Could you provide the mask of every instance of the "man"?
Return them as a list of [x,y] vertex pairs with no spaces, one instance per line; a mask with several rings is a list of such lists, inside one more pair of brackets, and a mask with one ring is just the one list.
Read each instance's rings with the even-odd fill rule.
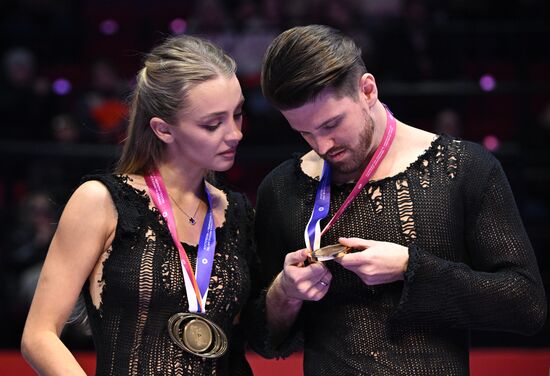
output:
[[[543,325],[546,315],[545,297],[534,254],[518,213],[509,185],[498,161],[480,146],[443,135],[437,136],[397,121],[380,101],[375,77],[367,72],[359,50],[352,40],[331,28],[315,25],[290,29],[276,38],[266,53],[262,73],[262,89],[267,99],[280,110],[293,129],[300,133],[312,148],[309,153],[283,163],[265,178],[258,190],[256,226],[258,248],[265,270],[266,295],[265,304],[270,351],[255,345],[265,356],[286,356],[303,343],[305,375],[465,375],[469,373],[468,347],[470,329],[495,330],[532,334]],[[334,260],[310,263],[311,250],[337,243],[348,247],[349,253],[340,252]],[[336,218],[321,237],[321,232],[336,212]]]

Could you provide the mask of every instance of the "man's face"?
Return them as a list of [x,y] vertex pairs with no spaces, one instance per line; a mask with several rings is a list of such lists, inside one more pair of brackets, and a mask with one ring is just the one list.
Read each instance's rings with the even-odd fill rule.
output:
[[360,174],[371,155],[374,123],[368,107],[362,100],[360,96],[356,99],[347,96],[339,98],[329,91],[322,94],[315,100],[295,109],[281,111],[293,129],[300,133],[316,153],[331,164],[335,173],[354,176]]

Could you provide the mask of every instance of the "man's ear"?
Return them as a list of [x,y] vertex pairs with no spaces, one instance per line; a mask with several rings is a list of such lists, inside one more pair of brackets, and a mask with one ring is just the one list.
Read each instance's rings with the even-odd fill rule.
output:
[[374,106],[378,100],[378,92],[376,83],[375,79],[373,75],[369,73],[366,73],[361,76],[360,81],[360,93],[369,106],[370,107]]
[[162,141],[166,143],[171,143],[173,140],[172,130],[172,126],[167,123],[159,117],[153,117],[150,121],[150,126],[152,130],[158,138]]

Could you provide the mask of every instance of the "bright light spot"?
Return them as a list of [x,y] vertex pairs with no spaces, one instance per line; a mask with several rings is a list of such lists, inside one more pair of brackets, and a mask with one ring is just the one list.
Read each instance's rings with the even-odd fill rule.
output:
[[60,78],[58,79],[57,79],[53,82],[52,87],[53,91],[58,95],[65,95],[69,93],[71,91],[72,87],[71,82],[64,78]]
[[489,151],[493,152],[497,150],[500,146],[500,141],[496,136],[492,135],[486,135],[483,140],[483,144]]
[[479,83],[480,86],[483,91],[490,91],[494,90],[496,86],[496,82],[495,78],[492,75],[486,74],[480,78]]
[[99,28],[101,33],[105,34],[106,35],[111,35],[115,34],[118,31],[119,27],[119,23],[112,19],[108,19],[103,21],[102,21]]
[[180,18],[176,18],[170,22],[170,28],[173,34],[176,35],[184,34],[187,28],[187,24],[186,21]]

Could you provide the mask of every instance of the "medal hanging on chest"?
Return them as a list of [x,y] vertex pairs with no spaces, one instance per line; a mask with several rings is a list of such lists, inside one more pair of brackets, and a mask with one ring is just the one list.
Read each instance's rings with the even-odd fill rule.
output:
[[155,171],[151,174],[144,177],[154,203],[166,221],[172,238],[179,253],[190,312],[182,312],[174,314],[168,321],[168,332],[171,338],[178,347],[194,355],[206,358],[216,358],[222,356],[228,348],[228,340],[222,329],[212,321],[205,317],[205,306],[213,263],[216,240],[215,225],[212,210],[211,196],[205,184],[205,190],[208,201],[208,207],[201,231],[196,262],[196,272],[193,272],[188,256],[178,238],[174,215],[168,199],[168,194],[159,171]]
[[351,192],[323,230],[320,229],[320,222],[328,215],[330,207],[330,166],[325,160],[323,167],[321,178],[317,189],[313,211],[304,232],[304,237],[307,248],[312,251],[311,258],[314,261],[326,261],[351,251],[349,248],[337,244],[326,247],[320,248],[321,236],[329,230],[332,226],[341,216],[364,187],[370,180],[386,155],[393,141],[396,130],[396,119],[386,106],[386,127],[382,139],[373,156],[364,170]]

